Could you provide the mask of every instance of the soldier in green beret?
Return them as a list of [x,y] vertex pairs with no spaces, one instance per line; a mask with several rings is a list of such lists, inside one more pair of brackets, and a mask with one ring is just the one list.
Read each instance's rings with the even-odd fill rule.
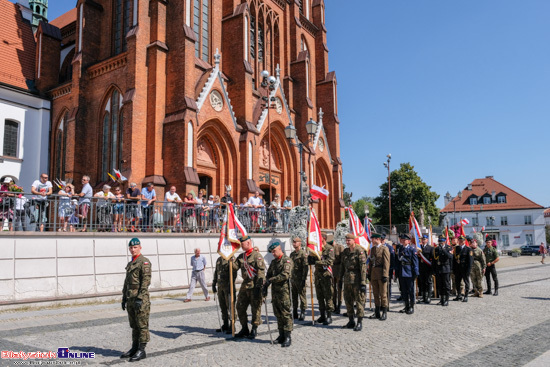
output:
[[132,238],[129,243],[129,250],[132,256],[132,260],[126,265],[126,275],[123,289],[122,310],[127,310],[130,326],[132,329],[132,348],[127,352],[121,355],[121,358],[130,358],[130,362],[138,361],[146,358],[145,347],[150,338],[148,326],[149,320],[150,306],[149,293],[148,288],[151,282],[151,262],[141,254],[141,244],[139,238]]
[[293,321],[290,310],[290,296],[289,281],[293,266],[292,261],[282,250],[279,242],[273,242],[267,249],[274,257],[268,269],[265,283],[263,287],[263,296],[267,298],[268,288],[272,283],[272,301],[274,313],[277,319],[278,328],[279,332],[279,336],[276,341],[283,347],[289,347],[291,344],[291,333],[293,329]]

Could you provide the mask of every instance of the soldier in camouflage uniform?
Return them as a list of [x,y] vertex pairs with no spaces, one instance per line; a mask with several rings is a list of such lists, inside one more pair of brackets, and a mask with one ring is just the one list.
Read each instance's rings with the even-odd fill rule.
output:
[[[293,318],[302,321],[305,319],[305,311],[307,307],[306,284],[309,268],[307,262],[307,256],[306,251],[301,248],[302,241],[299,237],[295,237],[293,240],[294,251],[289,255],[293,263],[293,268],[291,276],[292,303],[293,307]],[[298,317],[298,306],[300,306],[300,314]],[[300,304],[297,303],[299,298]]]
[[223,321],[223,326],[215,331],[220,332],[224,332],[227,334],[232,334],[232,328],[229,322],[229,318],[231,314],[231,304],[230,281],[230,270],[229,265],[231,261],[233,268],[232,274],[233,276],[233,295],[235,300],[235,281],[238,273],[235,259],[232,255],[231,260],[226,260],[222,257],[219,257],[216,262],[215,272],[213,276],[212,287],[213,293],[218,292],[218,299]]
[[[362,320],[364,316],[364,306],[366,298],[366,255],[362,248],[355,243],[355,236],[352,234],[346,234],[346,243],[347,247],[342,254],[342,264],[341,275],[344,281],[344,299],[347,311],[349,322],[342,328],[353,328],[355,332],[362,330]],[[354,304],[357,308],[357,325],[354,319]]]
[[[334,311],[335,314],[340,314],[340,310],[342,302],[343,281],[341,277],[341,257],[344,250],[344,246],[340,244],[335,244],[334,247],[335,258],[334,262],[333,271],[334,278],[333,279],[333,301],[335,310]],[[332,241],[327,242],[332,245]]]
[[335,258],[333,246],[326,243],[327,237],[324,233],[322,236],[323,248],[320,260],[314,256],[308,256],[308,265],[315,265],[315,271],[314,275],[315,279],[315,289],[319,306],[320,318],[316,321],[319,323],[323,323],[323,325],[328,325],[332,323],[331,315],[334,309],[333,301],[332,274],[332,266]]
[[471,241],[470,246],[473,251],[473,258],[474,258],[471,275],[472,283],[472,287],[474,291],[474,297],[483,297],[483,290],[482,283],[483,275],[485,274],[486,262],[485,254],[483,252],[477,245],[477,241],[474,237]]
[[272,301],[274,313],[277,319],[278,328],[279,332],[279,336],[276,341],[283,347],[289,347],[291,344],[291,333],[293,329],[293,320],[290,311],[290,296],[289,281],[293,266],[292,261],[289,257],[285,255],[280,246],[280,242],[273,242],[267,249],[274,257],[268,269],[265,283],[263,287],[263,296],[267,297],[268,288],[272,283]]
[[122,310],[127,310],[130,326],[132,329],[132,348],[127,352],[121,355],[121,358],[130,358],[130,362],[142,360],[146,358],[145,347],[150,338],[148,328],[150,308],[150,304],[148,288],[151,281],[151,262],[141,254],[141,244],[139,238],[132,238],[129,243],[129,250],[132,256],[132,260],[126,265],[126,275],[123,289]]
[[[238,295],[236,309],[242,328],[240,332],[234,336],[238,338],[248,337],[250,339],[254,339],[257,334],[257,328],[261,321],[262,286],[265,280],[265,265],[263,257],[258,251],[254,251],[250,236],[246,236],[240,239],[243,252],[237,258],[236,262],[238,269],[241,269],[241,275],[243,279]],[[252,318],[252,330],[248,330],[248,325],[247,310],[249,305],[251,306]]]
[[491,295],[491,276],[493,277],[494,285],[494,296],[498,296],[498,286],[499,286],[495,264],[499,261],[499,257],[497,249],[493,245],[493,240],[490,238],[486,240],[486,246],[483,251],[485,255],[487,264],[485,275],[487,283],[487,291],[483,293]]

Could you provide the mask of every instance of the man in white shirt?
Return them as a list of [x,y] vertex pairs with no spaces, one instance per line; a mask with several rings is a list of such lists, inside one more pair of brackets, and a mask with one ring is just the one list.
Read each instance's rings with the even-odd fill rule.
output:
[[258,222],[259,216],[259,210],[264,206],[263,204],[263,200],[260,198],[258,189],[256,190],[253,196],[250,197],[247,204],[251,207],[254,208],[249,212],[250,214],[252,225],[252,231],[256,230],[259,224]]
[[177,209],[177,203],[181,203],[183,201],[180,197],[176,192],[176,186],[171,186],[169,191],[165,194],[164,215],[165,227],[172,226],[175,231],[175,224],[180,222],[179,213]]
[[34,181],[31,188],[31,192],[35,195],[33,199],[35,207],[38,212],[38,216],[37,220],[41,233],[44,229],[44,225],[47,221],[47,211],[46,209],[48,205],[47,196],[52,194],[53,188],[52,183],[48,180],[48,176],[46,173],[42,173],[39,180]]

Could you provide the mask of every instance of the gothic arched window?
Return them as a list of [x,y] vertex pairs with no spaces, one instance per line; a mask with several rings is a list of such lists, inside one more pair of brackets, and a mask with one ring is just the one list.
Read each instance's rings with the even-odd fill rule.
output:
[[113,19],[114,17],[113,28],[113,40],[114,48],[113,46],[114,55],[117,55],[127,50],[126,36],[130,28],[130,12],[131,0],[114,0],[114,12]]
[[104,111],[102,118],[101,139],[101,148],[100,152],[101,160],[101,166],[100,177],[103,182],[108,178],[107,172],[112,174],[114,169],[120,169],[120,162],[122,157],[123,133],[123,119],[121,109],[121,97],[118,89],[113,89],[105,104]]
[[210,18],[210,7],[209,0],[194,0],[193,17],[193,28],[197,40],[195,44],[195,56],[202,59],[204,61],[209,62]]
[[65,177],[66,151],[66,143],[68,111],[64,112],[58,122],[55,132],[54,141],[54,177],[63,181]]

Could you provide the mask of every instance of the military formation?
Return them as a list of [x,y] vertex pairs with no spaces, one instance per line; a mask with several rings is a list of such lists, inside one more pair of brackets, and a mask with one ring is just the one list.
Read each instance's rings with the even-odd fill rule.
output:
[[[213,292],[217,294],[223,322],[218,332],[232,333],[231,299],[236,300],[236,312],[241,328],[234,338],[256,338],[261,320],[262,308],[271,286],[272,304],[279,334],[275,342],[283,347],[290,347],[294,320],[305,321],[307,307],[307,289],[314,284],[320,315],[312,324],[331,325],[333,313],[340,314],[342,296],[346,307],[345,317],[349,320],[342,328],[361,331],[367,299],[374,300],[374,313],[367,318],[382,321],[387,320],[393,280],[398,283],[400,294],[397,300],[403,300],[405,308],[398,312],[413,315],[416,303],[430,304],[436,294],[439,299],[438,305],[449,306],[449,296],[455,296],[454,301],[467,302],[471,291],[474,297],[482,297],[486,294],[498,295],[498,280],[495,265],[500,258],[491,238],[487,239],[485,248],[481,251],[475,238],[457,237],[450,231],[449,238],[440,235],[437,244],[430,245],[428,236],[423,236],[419,245],[411,243],[410,234],[399,235],[399,243],[394,245],[387,243],[385,234],[372,233],[370,253],[357,244],[357,239],[352,233],[345,236],[346,247],[328,240],[325,234],[322,239],[323,244],[321,253],[313,253],[302,246],[302,241],[299,237],[292,238],[293,250],[289,256],[285,255],[280,243],[275,241],[267,248],[273,258],[266,272],[266,264],[260,252],[254,249],[250,235],[240,239],[242,252],[229,260],[220,257],[216,263],[212,285]],[[136,237],[129,242],[129,250],[133,258],[126,267],[126,276],[123,289],[122,309],[127,311],[132,332],[132,348],[120,356],[132,362],[146,358],[145,348],[149,340],[148,326],[150,307],[148,288],[151,281],[151,262],[141,254],[141,243]],[[231,282],[234,286],[239,269],[242,279],[238,294],[231,294]],[[483,293],[482,276],[486,276],[487,290]],[[249,328],[248,312],[249,306],[251,311],[251,327]],[[367,297],[367,287],[371,293]],[[416,301],[417,288],[419,296]]]

